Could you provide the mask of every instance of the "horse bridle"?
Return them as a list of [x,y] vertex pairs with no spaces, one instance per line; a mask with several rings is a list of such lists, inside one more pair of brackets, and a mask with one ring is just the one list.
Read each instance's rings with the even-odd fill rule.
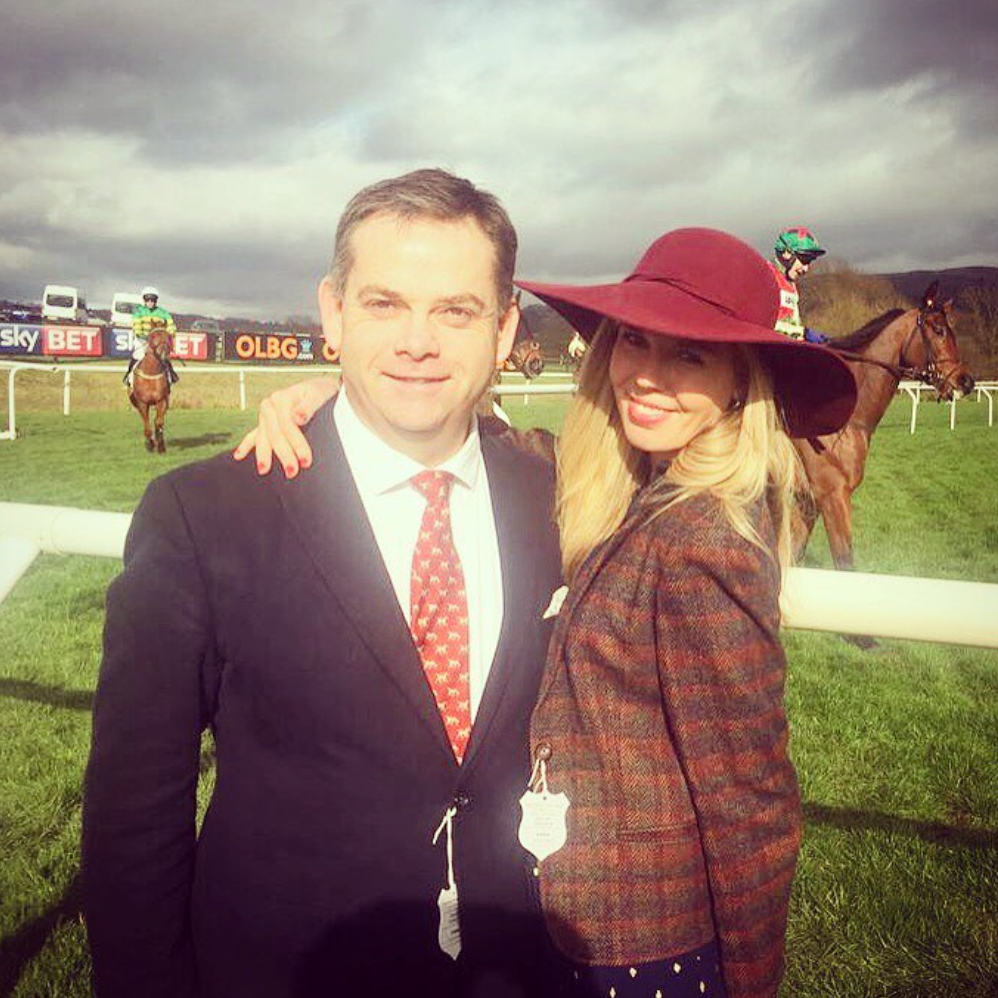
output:
[[[870,358],[850,351],[839,351],[840,356],[850,361],[878,366],[890,373],[899,380],[908,379],[936,387],[945,382],[940,373],[925,325],[926,310],[919,309],[915,325],[906,338],[899,354],[899,364],[895,365],[874,358]],[[916,332],[920,333],[927,363],[922,367],[917,367],[907,362],[905,358]]]
[[[158,350],[149,345],[149,352],[156,357],[162,369],[164,366],[164,361],[169,352],[169,339],[168,335],[161,345],[161,349]],[[134,372],[138,377],[144,380],[159,380],[166,377],[165,369],[156,374],[147,374],[136,368]]]

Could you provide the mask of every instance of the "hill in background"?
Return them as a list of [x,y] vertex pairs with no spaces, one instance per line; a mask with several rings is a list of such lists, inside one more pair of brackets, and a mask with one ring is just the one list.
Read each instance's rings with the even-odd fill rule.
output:
[[889,274],[867,274],[856,270],[841,261],[829,260],[801,283],[801,308],[806,324],[831,336],[846,335],[889,309],[915,307],[933,281],[938,280],[940,297],[954,299],[955,309],[953,323],[961,353],[974,376],[980,380],[998,378],[998,267],[971,267]]
[[936,279],[940,279],[940,293],[949,297],[957,297],[970,287],[998,289],[998,267],[972,266],[937,271],[921,270],[882,275],[890,280],[901,293],[914,301],[920,298],[926,288]]

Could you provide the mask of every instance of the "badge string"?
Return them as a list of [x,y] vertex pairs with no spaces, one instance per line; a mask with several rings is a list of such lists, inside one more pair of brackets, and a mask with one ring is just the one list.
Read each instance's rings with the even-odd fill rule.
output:
[[457,813],[457,809],[453,805],[448,807],[432,838],[432,845],[436,846],[442,832],[446,831],[447,839],[446,843],[447,863],[447,890],[454,890],[455,884],[453,853],[453,819]]
[[549,792],[546,768],[546,761],[540,758],[536,758],[528,783],[528,790],[533,793],[546,794]]

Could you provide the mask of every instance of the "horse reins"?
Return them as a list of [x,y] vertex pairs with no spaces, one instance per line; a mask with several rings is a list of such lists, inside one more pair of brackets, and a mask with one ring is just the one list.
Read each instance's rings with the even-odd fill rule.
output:
[[[837,350],[840,356],[850,361],[878,366],[890,373],[899,380],[907,378],[926,384],[935,384],[939,371],[932,359],[932,352],[925,329],[924,314],[920,309],[914,329],[908,334],[899,354],[900,365],[896,365],[847,350]],[[905,355],[917,330],[921,335],[927,361],[925,366],[921,368],[905,363]]]

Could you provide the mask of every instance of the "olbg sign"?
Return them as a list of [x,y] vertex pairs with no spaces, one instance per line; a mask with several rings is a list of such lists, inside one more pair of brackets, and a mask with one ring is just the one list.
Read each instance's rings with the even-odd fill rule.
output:
[[[332,362],[335,358],[320,337],[308,336],[297,336],[292,334],[250,333],[226,334],[224,355],[227,360],[234,360],[254,362],[312,363],[317,360]],[[321,345],[321,352],[315,349]]]

